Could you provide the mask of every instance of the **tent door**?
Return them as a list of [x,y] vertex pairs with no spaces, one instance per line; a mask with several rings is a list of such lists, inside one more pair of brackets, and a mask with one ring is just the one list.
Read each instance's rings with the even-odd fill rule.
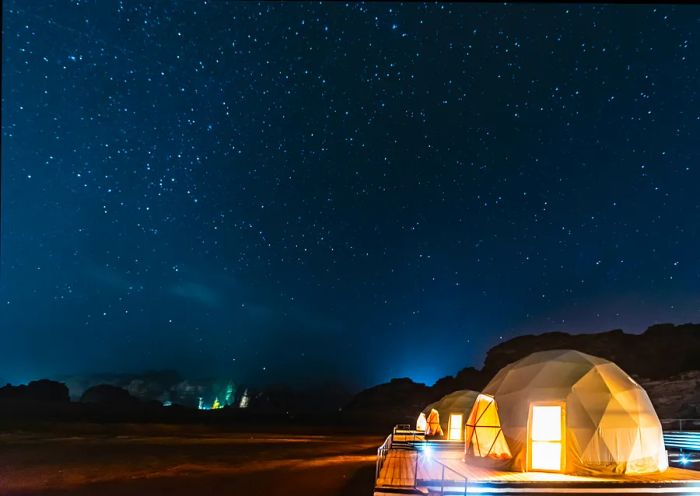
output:
[[463,420],[463,414],[456,414],[452,413],[454,414],[450,414],[449,420],[448,433],[448,440],[462,440]]
[[564,456],[563,435],[565,423],[564,418],[564,409],[562,404],[548,404],[530,404],[529,445],[529,470],[561,472],[564,465]]

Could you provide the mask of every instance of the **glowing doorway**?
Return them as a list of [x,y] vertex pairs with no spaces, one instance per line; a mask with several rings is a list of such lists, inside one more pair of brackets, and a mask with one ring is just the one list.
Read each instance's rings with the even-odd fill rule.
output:
[[563,464],[563,449],[562,434],[564,422],[562,405],[531,405],[530,443],[530,469],[539,470],[561,472]]
[[448,440],[461,440],[461,436],[463,427],[463,414],[450,414],[449,420],[448,433]]

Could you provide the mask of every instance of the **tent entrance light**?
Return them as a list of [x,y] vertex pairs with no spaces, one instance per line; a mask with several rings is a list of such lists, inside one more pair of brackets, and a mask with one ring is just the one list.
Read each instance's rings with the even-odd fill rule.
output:
[[449,420],[448,435],[448,440],[461,440],[462,438],[463,414],[450,414]]
[[530,443],[531,470],[539,470],[554,471],[558,472],[562,470],[562,425],[563,413],[561,405],[532,405],[531,416]]

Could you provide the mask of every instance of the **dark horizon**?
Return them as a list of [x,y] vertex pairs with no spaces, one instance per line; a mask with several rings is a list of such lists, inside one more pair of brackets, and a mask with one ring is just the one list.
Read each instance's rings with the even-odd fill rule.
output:
[[[289,387],[291,391],[308,392],[312,391],[319,386],[336,386],[342,389],[339,393],[343,392],[351,394],[355,394],[365,389],[384,384],[396,379],[409,379],[415,383],[433,387],[442,379],[456,376],[462,370],[471,368],[482,371],[486,361],[486,353],[480,365],[468,364],[456,370],[445,374],[429,382],[422,382],[410,376],[402,376],[392,377],[378,383],[370,384],[362,384],[354,383],[351,379],[321,377],[313,381],[300,384],[287,381],[257,382],[242,382],[231,376],[221,375],[198,376],[194,375],[189,376],[176,368],[160,369],[150,369],[127,371],[90,371],[61,374],[51,377],[36,377],[26,378],[20,382],[12,382],[0,377],[0,386],[7,384],[12,386],[25,385],[32,381],[41,380],[50,380],[64,383],[71,380],[82,379],[93,379],[89,384],[94,385],[104,383],[111,384],[110,380],[93,380],[99,378],[103,379],[110,378],[114,379],[133,376],[137,378],[167,374],[175,374],[185,381],[198,381],[211,382],[225,380],[231,380],[239,388],[254,388],[254,390],[265,390],[271,387]],[[563,333],[572,336],[593,335],[620,331],[627,335],[641,335],[649,329],[656,326],[695,326],[700,325],[692,322],[678,323],[666,323],[654,323],[646,327],[642,332],[632,333],[619,328],[602,331],[584,332],[577,333],[573,332]],[[563,331],[543,331],[545,332],[514,336],[510,339],[521,337],[538,337]],[[70,390],[71,397],[75,396],[74,391]],[[509,341],[501,341],[497,345]]]
[[317,380],[346,380],[359,388],[406,376],[424,384],[482,362],[488,348],[517,335],[546,332],[642,331],[655,322],[700,322],[700,148],[699,60],[696,5],[402,4],[171,2],[161,4],[36,2],[3,1],[2,187],[0,293],[0,378],[14,382],[81,372],[177,369],[187,376],[231,377],[243,383],[307,383]]

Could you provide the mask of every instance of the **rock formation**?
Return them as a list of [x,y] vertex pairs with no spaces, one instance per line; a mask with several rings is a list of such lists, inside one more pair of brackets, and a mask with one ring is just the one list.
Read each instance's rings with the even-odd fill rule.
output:
[[573,349],[611,360],[636,379],[646,389],[661,418],[700,417],[700,324],[659,324],[649,327],[643,334],[627,334],[621,330],[575,335],[559,332],[520,336],[496,345],[487,352],[484,367],[480,370],[470,367],[463,369],[457,375],[440,378],[432,387],[415,383],[408,378],[395,379],[388,383],[372,387],[358,394],[345,409],[352,412],[372,411],[376,417],[393,418],[395,423],[411,420],[428,404],[455,390],[464,389],[481,390],[501,368],[536,351],[555,349]]
[[45,379],[33,381],[26,385],[13,386],[8,384],[0,389],[0,400],[10,400],[31,401],[53,403],[69,403],[69,391],[67,386],[62,383]]

